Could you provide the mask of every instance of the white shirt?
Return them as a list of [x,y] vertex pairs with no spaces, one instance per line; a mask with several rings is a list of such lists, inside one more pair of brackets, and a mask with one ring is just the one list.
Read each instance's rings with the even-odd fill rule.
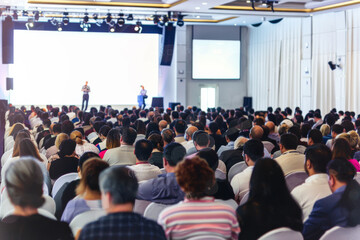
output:
[[109,163],[110,166],[117,165],[134,165],[136,162],[136,158],[134,152],[134,147],[132,146],[126,145],[122,145],[119,147],[113,148],[106,151],[104,155],[103,160]]
[[182,142],[181,144],[185,147],[186,151],[191,150],[189,149],[194,148],[194,145],[193,140],[189,140],[189,141]]
[[282,155],[276,158],[275,159],[282,169],[284,173],[284,175],[288,175],[290,173],[298,171],[304,171],[304,167],[305,155],[300,153],[295,150],[291,150],[284,152]]
[[162,174],[161,170],[156,166],[152,165],[149,163],[141,163],[135,165],[129,166],[130,169],[134,171],[135,175],[138,180],[138,182],[147,180],[155,178],[159,175]]
[[316,174],[309,177],[304,181],[306,182],[302,184],[293,189],[291,193],[294,198],[298,203],[302,209],[303,213],[303,222],[307,219],[311,212],[316,201],[332,194],[330,188],[328,184],[328,175],[324,173],[319,173],[321,174]]
[[238,199],[241,194],[242,193],[249,190],[249,186],[250,180],[254,166],[250,166],[248,167],[240,173],[236,174],[231,181],[231,185],[233,189],[235,196],[236,199]]
[[103,141],[99,143],[99,145],[100,151],[104,151],[102,150],[106,149],[106,139],[103,140]]
[[10,158],[11,155],[12,157],[13,152],[13,148],[9,150],[4,153],[1,158],[1,166],[4,166],[5,162]]
[[75,151],[78,156],[82,156],[85,152],[93,152],[99,154],[99,149],[94,145],[83,140],[83,144],[82,145],[78,144],[76,144],[76,146]]

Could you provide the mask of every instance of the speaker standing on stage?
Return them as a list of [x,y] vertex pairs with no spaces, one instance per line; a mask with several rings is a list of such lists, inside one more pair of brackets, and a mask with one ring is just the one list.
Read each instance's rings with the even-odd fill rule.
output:
[[147,95],[147,89],[146,91],[143,85],[139,86],[141,87],[140,95],[144,96],[143,97],[143,102],[141,107],[140,105],[140,108],[145,109],[146,103],[145,104],[145,100],[148,96]]
[[[87,80],[84,86],[83,86],[81,91],[83,91],[82,109],[82,111],[86,111],[88,106],[89,97],[90,87],[88,86],[88,82]],[[84,108],[84,102],[86,102],[85,109]]]

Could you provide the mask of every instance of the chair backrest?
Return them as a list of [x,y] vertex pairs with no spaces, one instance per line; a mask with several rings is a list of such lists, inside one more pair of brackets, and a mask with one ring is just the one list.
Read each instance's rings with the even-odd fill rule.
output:
[[135,212],[139,214],[144,215],[145,210],[148,206],[149,205],[151,204],[151,201],[141,200],[136,199],[135,202],[133,210],[133,212]]
[[360,172],[359,172],[355,175],[354,180],[356,180],[360,185]]
[[285,178],[288,188],[290,192],[297,186],[300,185],[305,182],[305,181],[308,176],[306,173],[307,172],[300,171],[302,172],[293,172],[285,176]]
[[98,220],[101,217],[106,215],[106,213],[105,211],[101,209],[102,210],[93,210],[84,212],[78,215],[71,221],[69,225],[72,231],[74,236],[75,236],[77,232],[81,229],[87,224],[94,221]]
[[225,180],[226,178],[226,174],[220,170],[218,169],[216,169],[215,174],[215,178],[218,179]]
[[266,149],[270,154],[275,146],[274,145],[274,144],[268,141],[262,141],[263,144]]
[[238,205],[236,201],[232,199],[225,200],[215,199],[216,202],[220,202],[231,207],[235,210],[237,209]]
[[47,195],[43,195],[44,199],[45,197],[45,202],[40,208],[49,212],[54,215],[55,215],[56,209],[56,205],[54,199]]
[[291,240],[303,240],[303,237],[301,233],[293,230],[289,228],[283,227],[282,228],[278,228],[271,231],[270,231],[259,238],[257,239],[260,240]]
[[[57,220],[55,216],[48,211],[40,208],[38,209],[36,210],[38,210],[38,214],[53,220]],[[4,215],[3,218],[4,218],[13,214],[14,213],[14,209],[11,210]]]
[[249,191],[245,192],[244,192],[243,196],[240,196],[240,202],[239,206],[243,205],[244,204],[248,201],[249,197]]
[[152,202],[154,203],[149,204],[145,210],[144,214],[144,218],[145,217],[152,220],[157,221],[157,220],[159,216],[162,211],[163,210],[172,205],[168,205],[156,203]]
[[360,237],[360,225],[353,227],[345,227],[347,228],[336,226],[330,229],[324,233],[320,240],[337,240],[346,238],[346,240],[358,240]]
[[62,186],[64,184],[68,182],[70,182],[74,180],[78,177],[78,173],[68,173],[58,178],[54,183],[52,190],[52,196],[54,197],[58,191]]
[[232,166],[229,170],[228,175],[228,179],[230,183],[232,179],[236,174],[237,174],[241,172],[247,168],[247,166],[245,162],[243,161],[238,163],[237,163]]

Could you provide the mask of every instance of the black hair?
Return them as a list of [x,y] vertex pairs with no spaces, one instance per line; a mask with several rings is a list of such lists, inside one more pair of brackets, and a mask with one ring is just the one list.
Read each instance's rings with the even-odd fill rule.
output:
[[164,151],[163,155],[165,159],[166,159],[170,166],[175,167],[177,164],[178,163],[183,160],[186,154],[186,149],[179,143],[174,142],[169,144],[164,148]]
[[137,135],[137,133],[135,129],[128,127],[127,128],[123,128],[122,131],[122,141],[129,145],[133,145],[136,139]]
[[180,119],[181,120],[178,120],[176,121],[174,126],[176,131],[177,132],[181,134],[184,134],[186,130],[187,125],[185,121]]
[[161,133],[161,134],[163,138],[164,142],[170,143],[173,142],[175,136],[175,132],[174,134],[173,130],[166,128],[168,129],[164,129]]
[[344,128],[343,126],[338,124],[334,124],[331,129],[331,131],[337,133],[335,134],[339,134],[343,133],[344,129]]
[[244,145],[243,150],[244,154],[248,155],[250,159],[254,162],[264,156],[264,146],[262,142],[260,140],[256,139],[249,139]]
[[311,129],[311,125],[307,123],[304,123],[301,127],[301,135],[303,138],[307,138],[308,134]]
[[107,137],[108,133],[111,129],[108,125],[104,125],[100,128],[99,133],[100,134],[104,136]]
[[135,155],[138,160],[143,161],[148,161],[148,160],[150,157],[153,149],[153,145],[152,144],[149,140],[142,139],[138,141],[137,141],[135,145]]
[[212,122],[209,124],[209,128],[211,132],[211,133],[215,134],[219,129],[219,127],[217,123],[216,122]]
[[149,122],[146,128],[146,138],[148,138],[151,132],[156,132],[154,131],[158,132],[161,130],[159,130],[159,126],[158,124],[154,122],[150,122],[150,124]]
[[62,125],[58,123],[56,124],[54,124],[53,128],[53,132],[56,133],[61,133],[61,127]]
[[219,158],[215,150],[211,149],[204,149],[200,151],[196,154],[196,155],[205,160],[213,171],[215,172],[219,164]]
[[323,136],[322,135],[321,131],[317,129],[312,129],[308,134],[308,139],[310,139],[311,138],[314,144],[321,143],[322,143]]
[[350,121],[348,120],[343,120],[343,122],[341,124],[345,129],[346,132],[348,132],[352,130],[355,130],[354,124]]
[[58,154],[61,159],[67,155],[72,155],[74,153],[76,146],[76,142],[70,139],[69,139],[62,141],[59,147],[59,152]]
[[99,155],[97,153],[91,152],[85,152],[80,158],[78,162],[78,166],[82,172],[82,170],[83,164],[88,160],[92,158],[97,158],[101,159]]
[[294,134],[290,133],[286,133],[282,135],[281,134],[280,142],[285,148],[285,149],[289,150],[296,149],[298,144],[298,139]]
[[94,130],[95,128],[96,133],[99,133],[101,127],[105,125],[105,122],[101,121],[97,121],[93,124]]
[[65,120],[64,122],[63,120],[61,127],[61,131],[62,133],[66,133],[68,135],[72,134],[71,133],[74,129],[74,125],[71,121],[67,120]]
[[316,173],[326,173],[326,169],[327,165],[331,160],[331,150],[326,146],[322,144],[316,144],[308,147],[305,152],[305,159],[310,161]]

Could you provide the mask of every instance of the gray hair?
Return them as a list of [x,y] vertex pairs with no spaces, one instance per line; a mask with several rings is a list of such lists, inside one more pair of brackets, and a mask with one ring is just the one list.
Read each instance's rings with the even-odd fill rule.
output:
[[134,203],[137,194],[138,186],[138,182],[133,171],[126,167],[116,166],[107,169],[101,172],[99,177],[99,181],[100,189],[102,193],[110,193],[112,199],[112,203],[115,204]]
[[42,197],[43,191],[42,189],[44,180],[42,171],[35,158],[31,157],[21,157],[20,159],[15,161],[11,163],[5,174],[5,185],[10,199],[13,204],[18,206],[25,207],[30,207],[37,208],[43,205],[46,200]]

